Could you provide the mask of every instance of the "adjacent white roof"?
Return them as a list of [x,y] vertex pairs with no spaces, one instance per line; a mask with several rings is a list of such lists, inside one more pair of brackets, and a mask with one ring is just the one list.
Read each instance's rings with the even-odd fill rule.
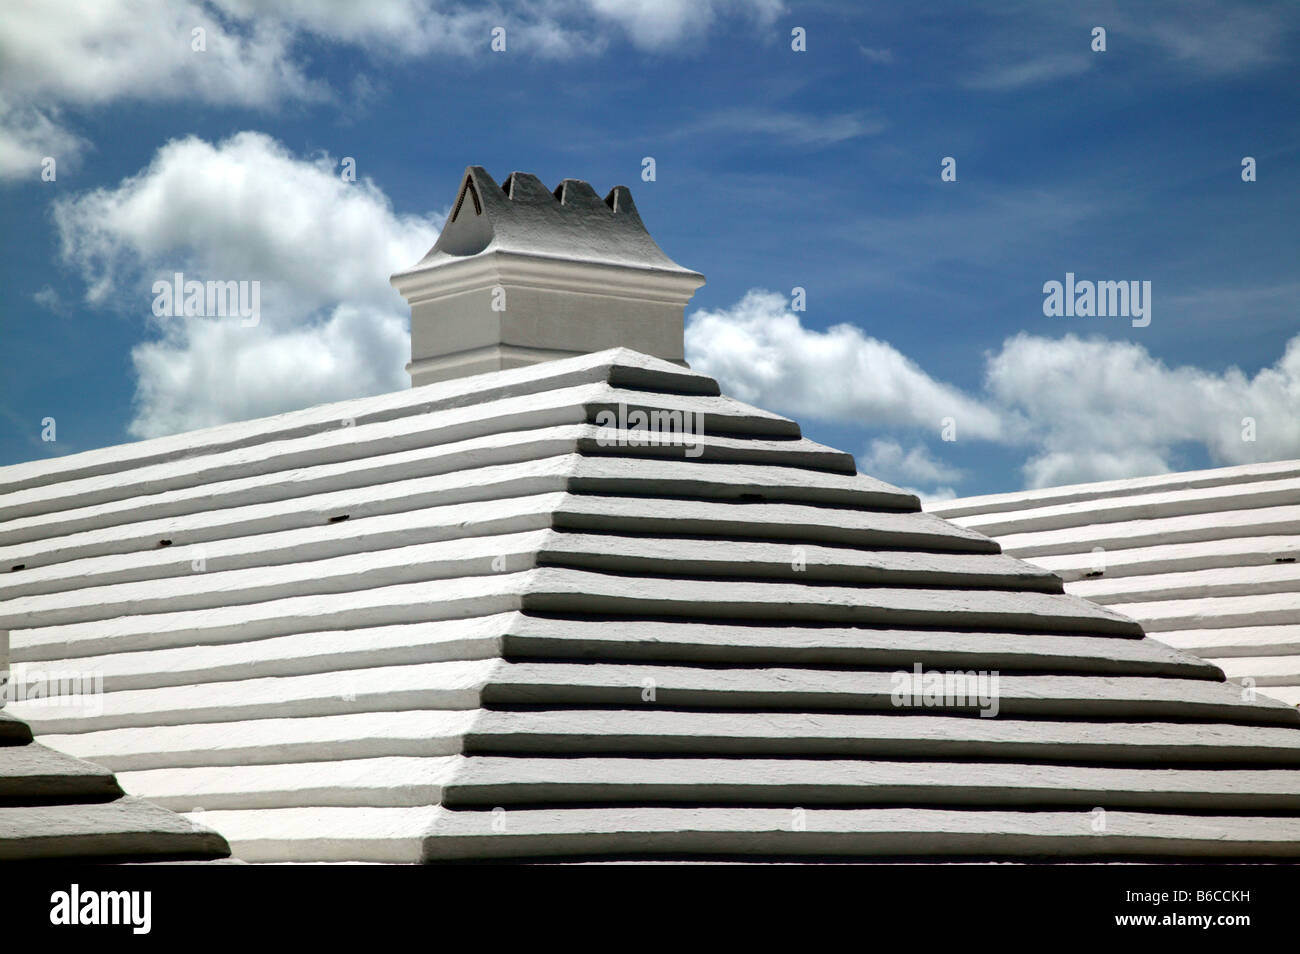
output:
[[228,858],[230,851],[224,839],[210,829],[153,804],[127,795],[109,770],[62,753],[34,741],[29,726],[0,709],[0,864],[21,861],[90,863],[212,861]]
[[[114,769],[129,792],[204,819],[246,860],[420,861],[491,857],[1300,857],[1300,713],[1276,700],[1246,700],[1215,666],[1146,638],[1131,619],[1062,591],[1055,576],[1005,555],[986,536],[920,512],[916,497],[856,472],[852,457],[804,439],[795,423],[720,395],[712,379],[621,348],[166,438],[0,469],[0,591],[0,618],[18,662],[102,673],[106,693],[95,711],[14,705],[51,744]],[[959,703],[904,709],[894,705],[895,671],[998,671],[998,717]],[[701,415],[700,454],[597,424],[619,408]]]
[[1010,553],[1061,575],[1069,591],[1137,619],[1158,640],[1209,659],[1235,681],[1252,680],[1259,691],[1295,705],[1300,703],[1300,492],[1300,461],[1283,461],[954,500],[933,504],[927,509],[962,526],[991,535]]

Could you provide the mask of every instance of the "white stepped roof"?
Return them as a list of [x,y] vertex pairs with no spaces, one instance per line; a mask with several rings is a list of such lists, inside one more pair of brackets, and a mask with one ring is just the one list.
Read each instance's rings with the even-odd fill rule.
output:
[[[722,396],[713,380],[659,359],[620,349],[0,470],[0,612],[17,663],[102,675],[105,693],[96,707],[13,705],[50,744],[118,772],[126,791],[203,820],[247,860],[417,861],[493,857],[997,857],[1001,858],[1300,857],[1300,712],[1273,700],[1248,700],[1215,666],[1150,639],[1124,615],[1063,592],[1057,576],[1006,555],[983,534],[921,512],[915,496],[857,473],[851,457],[802,438],[795,423]],[[954,700],[933,708],[898,708],[894,672],[998,671],[998,716],[986,719]],[[700,455],[600,429],[597,415],[624,407],[701,415]]]
[[1283,461],[944,501],[929,506],[931,512],[996,538],[1006,551],[1061,575],[1067,591],[1131,616],[1160,641],[1198,655],[1219,666],[1234,681],[1252,680],[1257,690],[1294,705],[1300,704],[1300,483],[1300,461]]

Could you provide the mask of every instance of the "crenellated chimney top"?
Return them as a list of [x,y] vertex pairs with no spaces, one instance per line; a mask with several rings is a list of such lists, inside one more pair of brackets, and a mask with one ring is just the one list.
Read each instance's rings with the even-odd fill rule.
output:
[[552,192],[534,175],[514,171],[501,187],[479,166],[469,166],[466,171],[450,215],[434,247],[415,267],[393,275],[390,281],[411,305],[412,361],[407,367],[414,385],[519,366],[620,346],[684,364],[683,325],[685,307],[705,278],[672,262],[649,236],[626,187],[617,185],[603,200],[584,180],[566,179]]

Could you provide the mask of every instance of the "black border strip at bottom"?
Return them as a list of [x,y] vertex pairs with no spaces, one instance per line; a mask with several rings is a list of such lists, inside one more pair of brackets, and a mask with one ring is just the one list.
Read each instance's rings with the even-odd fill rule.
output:
[[[1090,865],[944,864],[731,865],[724,863],[683,865],[367,866],[146,865],[142,866],[0,865],[6,941],[69,939],[139,944],[250,939],[401,944],[424,938],[438,946],[500,949],[514,935],[533,945],[562,939],[623,946],[621,941],[684,944],[714,935],[733,942],[744,936],[776,943],[779,931],[804,934],[804,948],[842,947],[845,929],[864,943],[894,937],[918,941],[960,938],[964,947],[1034,932],[1039,939],[1105,936],[1181,937],[1193,931],[1219,942],[1276,936],[1292,923],[1300,872],[1294,865]],[[148,892],[148,933],[125,924],[70,923],[74,890],[80,913],[126,905],[141,922]],[[108,898],[103,892],[141,892]]]

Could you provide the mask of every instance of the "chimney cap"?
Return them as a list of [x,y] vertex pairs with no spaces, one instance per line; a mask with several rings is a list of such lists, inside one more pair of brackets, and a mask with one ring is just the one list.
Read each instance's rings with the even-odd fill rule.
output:
[[702,278],[669,258],[648,234],[627,186],[617,185],[602,199],[586,181],[566,177],[554,190],[548,189],[534,174],[513,171],[500,186],[481,166],[467,166],[450,214],[435,245],[409,273],[494,251],[570,261],[667,271]]

